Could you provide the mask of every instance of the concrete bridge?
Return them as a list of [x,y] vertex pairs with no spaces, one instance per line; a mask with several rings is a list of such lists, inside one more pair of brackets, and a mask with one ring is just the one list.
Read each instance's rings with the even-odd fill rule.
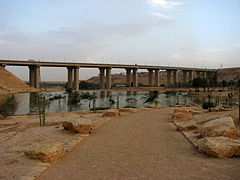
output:
[[0,66],[4,67],[7,66],[28,66],[29,70],[29,78],[30,86],[36,88],[40,88],[40,67],[66,67],[68,71],[67,75],[68,77],[68,82],[67,84],[68,88],[72,88],[74,90],[79,90],[79,72],[80,68],[98,68],[100,72],[99,74],[100,78],[100,89],[111,89],[111,68],[126,69],[126,84],[129,86],[137,87],[138,83],[138,69],[144,69],[148,70],[148,84],[152,87],[156,87],[160,86],[159,77],[161,75],[160,71],[166,71],[167,75],[167,86],[170,86],[171,84],[176,85],[178,82],[178,72],[182,71],[183,78],[183,82],[191,81],[195,77],[203,77],[208,78],[212,77],[215,72],[216,74],[216,69],[191,68],[187,67],[180,67],[158,66],[141,65],[111,64],[89,63],[81,63],[59,62],[45,62],[30,60],[26,61],[22,60],[21,61],[13,60],[0,60]]

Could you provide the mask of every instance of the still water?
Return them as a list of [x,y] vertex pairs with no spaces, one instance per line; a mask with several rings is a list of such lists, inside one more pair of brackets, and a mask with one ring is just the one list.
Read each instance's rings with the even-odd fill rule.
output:
[[[118,91],[106,92],[94,91],[97,97],[96,100],[96,107],[109,107],[109,99],[111,96],[115,103],[112,108],[117,108],[117,96],[119,99],[119,107],[129,106],[142,107],[144,106],[144,101],[143,96],[149,92],[147,91]],[[52,100],[46,107],[46,112],[65,112],[77,110],[85,110],[89,109],[89,101],[82,101],[76,105],[68,104],[69,94],[65,92],[52,92],[50,93],[43,93],[45,97],[50,97],[56,95],[61,95],[65,98],[61,99]],[[158,96],[157,101],[160,106],[171,106],[177,103],[184,104],[200,104],[206,99],[197,97],[187,97],[188,92],[178,92],[178,95],[168,94],[163,92],[159,92]],[[16,115],[29,114],[37,114],[38,112],[37,97],[37,93],[19,93],[13,95],[18,103],[17,109],[15,113]],[[90,105],[92,109],[92,101]],[[132,99],[132,102],[127,100]]]

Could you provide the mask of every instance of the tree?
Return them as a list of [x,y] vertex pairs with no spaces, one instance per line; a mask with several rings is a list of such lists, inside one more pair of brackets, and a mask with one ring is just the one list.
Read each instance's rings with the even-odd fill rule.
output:
[[202,89],[203,87],[205,93],[206,90],[207,85],[208,87],[208,80],[205,78],[201,78],[203,79],[199,78],[201,79],[201,84],[200,82]]
[[202,82],[200,77],[196,78],[195,79],[194,77],[193,82],[192,84],[195,89],[196,89],[200,87],[201,87],[202,83],[201,85]]
[[148,103],[149,104],[155,103],[155,105],[159,102],[156,100],[158,97],[158,91],[149,91],[148,93],[144,95],[141,99],[145,100],[144,101],[144,104]]
[[227,84],[226,80],[222,80],[222,84],[223,90],[224,92],[224,88],[225,88]]

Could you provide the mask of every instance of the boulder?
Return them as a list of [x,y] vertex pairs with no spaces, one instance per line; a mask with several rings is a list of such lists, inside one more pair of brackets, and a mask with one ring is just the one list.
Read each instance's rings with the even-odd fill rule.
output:
[[191,120],[187,121],[185,121],[177,123],[177,129],[180,131],[185,131],[192,130],[197,128],[197,125],[195,121]]
[[237,130],[232,117],[222,117],[224,118],[220,118],[213,120],[212,120],[203,124],[201,128],[201,136],[204,137],[210,137],[223,136],[232,138],[236,138],[237,136]]
[[151,104],[146,107],[148,108],[161,109],[161,106],[156,104]]
[[133,113],[134,113],[134,108],[122,108],[118,110],[120,111],[119,112]]
[[83,134],[90,134],[94,125],[88,124],[82,124],[77,122],[63,121],[62,124],[65,130],[67,130],[78,133]]
[[174,113],[178,112],[187,113],[191,112],[191,108],[187,107],[185,108],[180,108],[174,109]]
[[180,122],[192,119],[192,114],[188,112],[189,113],[177,112],[175,113],[174,113],[173,117],[173,121],[178,122]]
[[225,108],[221,107],[214,107],[216,108],[211,108],[211,112],[216,112],[225,111]]
[[103,116],[106,117],[106,116],[113,117],[117,117],[115,118],[119,117],[120,113],[119,111],[107,111],[103,113]]
[[206,137],[199,140],[198,141],[198,151],[206,154],[212,157],[220,157],[218,158],[227,157],[240,157],[240,140],[238,140],[226,137],[220,136],[218,137]]
[[34,145],[27,151],[25,153],[27,156],[33,159],[38,159],[42,161],[42,162],[49,163],[57,160],[61,157],[63,156],[64,152],[64,145],[61,143],[49,143],[51,144],[46,144]]

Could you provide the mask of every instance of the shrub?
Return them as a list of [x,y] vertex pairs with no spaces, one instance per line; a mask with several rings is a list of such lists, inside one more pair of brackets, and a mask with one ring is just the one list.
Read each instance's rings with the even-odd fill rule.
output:
[[0,116],[1,116],[5,118],[8,116],[13,115],[17,109],[18,105],[18,104],[14,96],[15,95],[8,97],[0,106]]
[[217,106],[213,103],[211,102],[204,102],[202,105],[203,110],[204,109],[207,109],[212,108]]

